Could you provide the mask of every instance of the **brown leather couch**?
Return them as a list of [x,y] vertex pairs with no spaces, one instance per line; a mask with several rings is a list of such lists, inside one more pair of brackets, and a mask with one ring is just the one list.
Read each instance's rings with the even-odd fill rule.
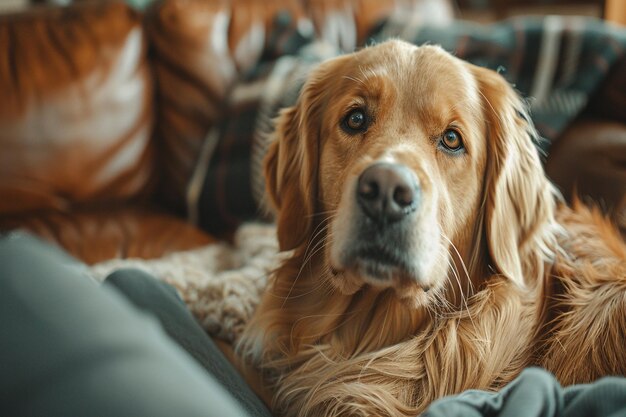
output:
[[55,242],[89,264],[116,257],[158,257],[168,252],[187,249],[211,242],[214,238],[185,220],[186,189],[202,143],[210,128],[225,115],[225,98],[236,79],[255,64],[264,51],[268,28],[281,10],[288,10],[299,29],[316,31],[319,36],[338,36],[328,24],[331,15],[356,30],[356,39],[362,38],[380,19],[399,7],[435,7],[446,16],[453,15],[448,3],[437,0],[353,0],[276,0],[265,2],[250,0],[161,0],[143,14],[118,1],[80,1],[69,7],[38,7],[24,12],[0,15],[0,230],[26,229]]

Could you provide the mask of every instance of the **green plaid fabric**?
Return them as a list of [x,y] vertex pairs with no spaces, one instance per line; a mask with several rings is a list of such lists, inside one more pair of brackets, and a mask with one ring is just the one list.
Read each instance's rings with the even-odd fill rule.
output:
[[200,157],[200,164],[208,162],[208,166],[201,166],[203,173],[201,191],[198,196],[195,222],[202,228],[218,236],[231,232],[243,221],[255,218],[266,218],[268,213],[263,210],[264,181],[262,169],[263,159],[269,146],[275,118],[281,108],[289,107],[296,102],[300,89],[309,73],[319,62],[338,55],[340,51],[327,43],[313,42],[300,49],[298,55],[285,55],[278,60],[265,62],[246,76],[231,94],[229,105],[229,117],[209,133],[206,144],[211,150],[210,157]]
[[[409,16],[383,22],[372,34],[369,42],[380,42],[391,37],[403,39],[418,45],[426,43],[438,44],[462,59],[498,71],[527,99],[533,120],[540,134],[546,140],[539,141],[540,151],[547,154],[550,145],[585,108],[591,95],[598,87],[618,60],[624,59],[626,47],[626,30],[592,18],[567,17],[519,18],[490,25],[482,25],[459,21],[449,27],[427,27],[413,22]],[[230,97],[228,118],[208,135],[204,153],[194,178],[197,198],[189,202],[193,220],[207,231],[219,235],[232,231],[242,221],[263,217],[263,188],[262,161],[272,129],[272,121],[281,108],[293,105],[309,72],[321,61],[342,53],[337,47],[301,37],[298,33],[279,33],[280,46],[264,55],[265,59],[234,88]]]

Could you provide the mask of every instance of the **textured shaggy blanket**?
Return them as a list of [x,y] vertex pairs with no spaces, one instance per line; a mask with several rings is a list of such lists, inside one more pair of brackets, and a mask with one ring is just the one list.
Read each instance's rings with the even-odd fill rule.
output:
[[266,285],[268,275],[277,265],[280,259],[275,226],[256,223],[249,223],[241,226],[237,231],[232,245],[222,242],[213,244],[193,250],[173,253],[161,258],[152,260],[136,259],[116,259],[93,265],[90,272],[98,281],[102,281],[113,271],[125,268],[135,268],[148,272],[157,278],[173,285],[198,321],[209,334],[232,343],[240,335],[259,302],[260,296]]

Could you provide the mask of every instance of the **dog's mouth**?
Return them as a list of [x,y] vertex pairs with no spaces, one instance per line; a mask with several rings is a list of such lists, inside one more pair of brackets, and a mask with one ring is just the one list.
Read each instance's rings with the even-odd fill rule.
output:
[[355,269],[364,276],[370,278],[368,283],[381,285],[390,284],[395,280],[404,280],[417,281],[403,251],[396,249],[378,245],[367,245],[353,251],[346,263],[350,269]]
[[[439,271],[433,270],[428,263],[422,260],[430,254],[428,245],[412,240],[407,228],[389,229],[384,233],[374,233],[365,227],[361,227],[349,239],[333,240],[328,254],[329,266],[332,273],[332,282],[342,294],[351,295],[362,289],[385,290],[393,290],[399,299],[414,307],[429,303],[443,281],[432,277],[439,277]],[[436,241],[428,244],[436,245]]]
[[396,251],[387,249],[387,248],[371,246],[372,247],[367,247],[361,250],[357,255],[357,258],[383,265],[394,266],[398,266],[403,265],[403,256]]

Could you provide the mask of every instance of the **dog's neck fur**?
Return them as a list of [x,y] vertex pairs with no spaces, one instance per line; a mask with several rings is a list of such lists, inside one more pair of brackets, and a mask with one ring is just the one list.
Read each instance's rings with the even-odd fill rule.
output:
[[432,324],[460,314],[469,309],[468,301],[488,283],[480,281],[480,277],[488,276],[489,266],[477,253],[486,251],[484,239],[479,232],[470,244],[460,246],[475,249],[464,253],[452,255],[451,260],[455,267],[449,274],[449,281],[436,297],[438,301],[432,305],[417,307],[408,306],[406,302],[399,299],[392,289],[377,289],[366,285],[354,294],[344,295],[332,285],[330,280],[332,273],[323,260],[323,252],[309,257],[305,247],[315,247],[315,242],[310,242],[300,248],[275,271],[273,282],[262,305],[263,310],[257,313],[257,317],[267,316],[267,323],[273,323],[273,328],[265,330],[272,335],[265,340],[265,359],[276,360],[275,353],[287,357],[295,357],[300,350],[315,345],[328,346],[338,357],[345,358],[387,347],[412,337]]
[[[497,277],[479,291],[459,309],[408,308],[391,290],[379,291],[367,286],[352,295],[341,294],[329,283],[329,273],[318,258],[303,266],[305,252],[297,252],[274,273],[273,281],[249,329],[249,339],[259,343],[256,362],[274,388],[277,413],[294,414],[305,409],[316,416],[315,404],[308,404],[309,393],[315,392],[317,385],[328,379],[352,378],[356,375],[385,387],[387,399],[380,415],[394,415],[404,406],[404,415],[415,415],[423,410],[423,406],[436,398],[472,387],[494,387],[509,381],[525,366],[536,337],[537,295],[522,291],[513,284]],[[351,396],[367,398],[368,393],[353,392]],[[427,380],[440,381],[439,387],[429,384]],[[400,369],[396,361],[401,357],[404,364]],[[407,363],[407,355],[418,355]],[[516,321],[524,325],[506,325]],[[343,415],[339,407],[334,415]]]
[[[408,310],[406,304],[398,299],[392,290],[377,290],[367,286],[351,295],[341,294],[329,281],[331,272],[325,269],[321,261],[313,259],[302,269],[304,257],[296,255],[288,260],[276,271],[272,288],[272,300],[266,312],[275,311],[277,316],[273,322],[283,329],[277,329],[278,338],[274,341],[280,345],[280,351],[294,356],[304,346],[318,344],[330,345],[339,356],[348,357],[397,343],[408,336],[417,332],[422,324],[427,313],[424,309]],[[293,285],[294,277],[298,277],[297,285]],[[383,328],[372,323],[384,323]]]

